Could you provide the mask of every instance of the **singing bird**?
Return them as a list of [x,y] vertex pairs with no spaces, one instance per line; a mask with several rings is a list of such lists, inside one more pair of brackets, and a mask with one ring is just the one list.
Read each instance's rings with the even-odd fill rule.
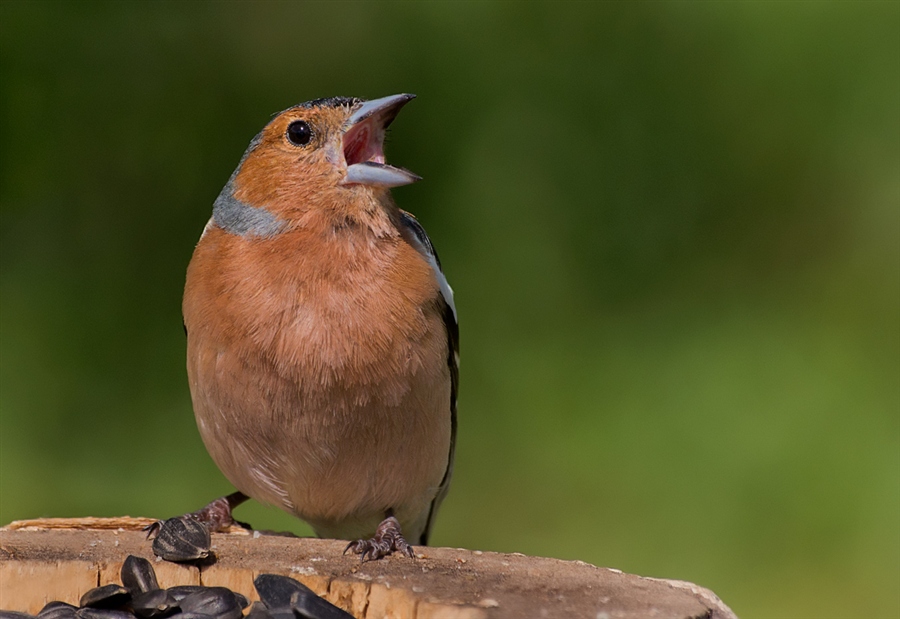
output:
[[282,111],[253,139],[218,198],[188,267],[183,303],[189,385],[198,429],[212,458],[237,491],[192,514],[217,529],[232,524],[231,509],[249,497],[280,508],[308,522],[319,537],[353,540],[347,549],[374,560],[396,551],[414,557],[411,544],[426,544],[437,511],[448,490],[453,468],[458,378],[458,326],[453,296],[431,242],[416,218],[396,206],[389,189],[421,180],[409,171],[384,163],[384,132],[413,94],[401,94],[373,100],[341,97],[312,100]]

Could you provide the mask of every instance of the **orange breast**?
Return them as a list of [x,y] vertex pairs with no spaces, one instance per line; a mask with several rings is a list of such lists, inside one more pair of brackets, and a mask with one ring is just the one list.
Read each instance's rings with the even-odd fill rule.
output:
[[450,440],[450,384],[447,335],[442,319],[438,284],[427,262],[399,236],[378,236],[352,225],[339,229],[296,229],[268,239],[235,236],[213,226],[199,242],[188,270],[183,310],[188,333],[188,372],[195,413],[203,441],[221,470],[238,489],[261,501],[279,506],[308,521],[323,536],[350,538],[371,533],[388,508],[393,508],[410,538],[417,538],[447,465]]

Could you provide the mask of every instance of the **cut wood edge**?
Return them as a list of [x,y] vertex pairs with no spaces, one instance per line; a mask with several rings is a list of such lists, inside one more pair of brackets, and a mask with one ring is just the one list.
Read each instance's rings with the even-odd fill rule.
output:
[[[89,517],[67,518],[44,518],[13,521],[0,528],[0,531],[29,530],[108,530],[141,531],[160,520],[154,518],[122,516],[123,517]],[[251,535],[251,531],[237,525],[231,525],[224,533],[240,535]]]

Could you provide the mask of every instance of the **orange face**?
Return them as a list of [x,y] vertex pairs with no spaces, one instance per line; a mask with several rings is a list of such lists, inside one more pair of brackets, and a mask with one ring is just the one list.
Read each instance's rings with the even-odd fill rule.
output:
[[360,191],[379,191],[420,180],[417,176],[405,170],[385,164],[383,146],[385,130],[405,103],[412,99],[413,95],[395,95],[372,101],[344,98],[319,100],[299,105],[280,113],[251,143],[232,181],[233,197],[245,204],[268,210],[275,215],[282,216],[307,209],[324,200],[338,203],[358,197]]

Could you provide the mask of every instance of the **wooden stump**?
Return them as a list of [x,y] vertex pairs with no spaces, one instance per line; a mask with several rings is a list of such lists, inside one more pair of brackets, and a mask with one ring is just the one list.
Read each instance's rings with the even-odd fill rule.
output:
[[737,619],[712,592],[687,582],[640,577],[582,562],[447,548],[417,547],[418,559],[396,556],[362,564],[356,556],[343,556],[344,542],[235,531],[212,535],[215,562],[200,567],[170,563],[155,558],[141,528],[153,520],[126,517],[113,519],[54,519],[14,522],[0,530],[0,609],[35,613],[49,600],[60,600],[76,604],[82,593],[95,586],[120,582],[119,571],[129,553],[152,561],[162,588],[182,584],[222,585],[257,600],[252,580],[260,573],[275,573],[293,577],[360,619],[483,619],[535,617],[588,617],[592,619],[673,618]]

